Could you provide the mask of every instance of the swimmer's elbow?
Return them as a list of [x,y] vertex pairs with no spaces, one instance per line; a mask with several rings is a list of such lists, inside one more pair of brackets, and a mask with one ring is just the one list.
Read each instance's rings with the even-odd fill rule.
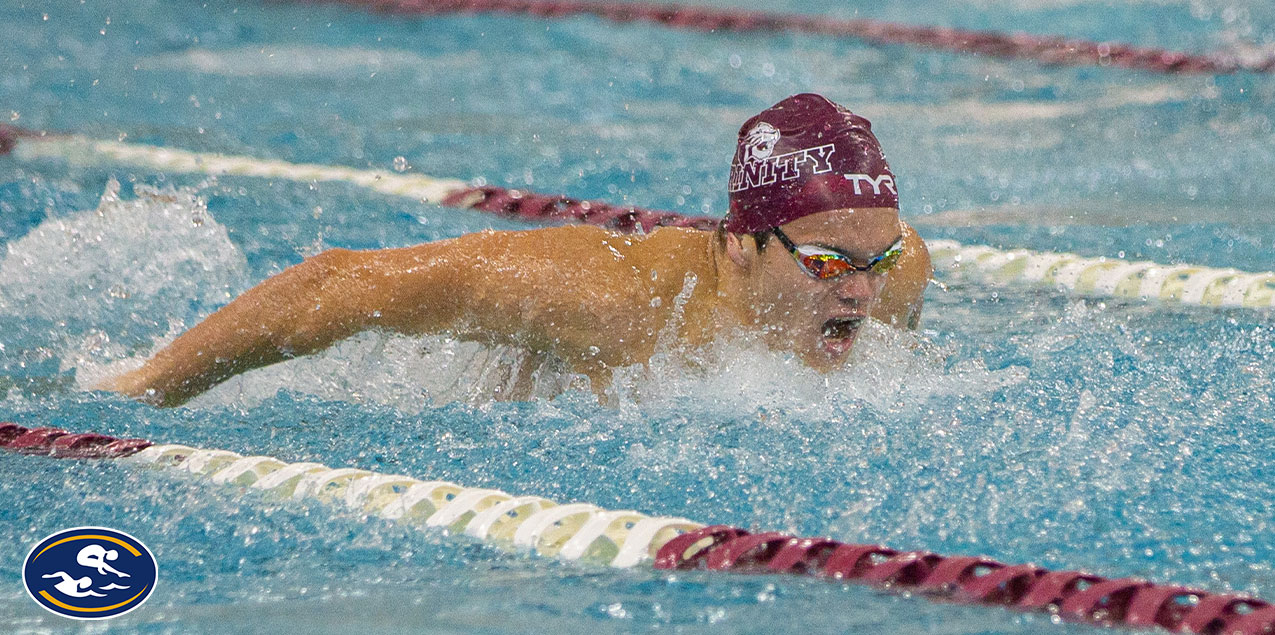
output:
[[262,310],[273,317],[263,321],[264,333],[269,334],[270,347],[286,353],[285,357],[309,354],[366,328],[362,309],[365,294],[359,281],[360,252],[346,249],[328,249],[303,261],[280,276],[279,286],[264,295]]
[[357,253],[352,250],[341,248],[330,248],[305,260],[301,266],[311,269],[310,274],[315,276],[320,280],[324,280],[339,276],[345,275],[351,267]]
[[453,267],[449,266],[449,259],[422,249],[360,251],[344,249],[329,249],[305,261],[309,301],[301,309],[306,318],[299,321],[299,327],[319,340],[336,340],[370,329],[377,328],[412,334],[431,331],[450,314],[463,290],[456,288]]

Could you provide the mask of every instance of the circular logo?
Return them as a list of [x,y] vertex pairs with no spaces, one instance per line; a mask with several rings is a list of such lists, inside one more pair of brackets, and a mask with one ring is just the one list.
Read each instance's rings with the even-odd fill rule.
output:
[[103,527],[77,527],[52,534],[34,546],[23,563],[23,578],[27,591],[36,602],[53,613],[71,618],[85,620],[110,618],[129,612],[142,604],[154,589],[158,573],[156,560],[146,546],[129,534]]

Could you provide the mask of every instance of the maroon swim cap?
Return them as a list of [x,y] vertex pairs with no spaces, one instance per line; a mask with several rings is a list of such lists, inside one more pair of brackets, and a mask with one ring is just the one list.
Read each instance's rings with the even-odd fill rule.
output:
[[746,121],[741,128],[729,178],[730,208],[725,220],[725,228],[732,233],[749,233],[770,229],[804,216],[834,209],[864,207],[898,207],[898,197],[894,179],[869,121],[817,94],[805,93],[789,97]]

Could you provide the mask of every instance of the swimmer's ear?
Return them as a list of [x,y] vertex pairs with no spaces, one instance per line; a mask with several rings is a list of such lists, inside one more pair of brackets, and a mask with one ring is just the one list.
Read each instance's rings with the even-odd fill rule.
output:
[[727,256],[734,264],[743,269],[750,269],[759,254],[753,236],[723,232],[722,241],[723,249]]

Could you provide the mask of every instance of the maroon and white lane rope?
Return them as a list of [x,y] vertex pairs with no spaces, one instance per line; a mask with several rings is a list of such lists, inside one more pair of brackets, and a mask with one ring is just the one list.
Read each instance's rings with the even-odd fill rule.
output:
[[1232,73],[1242,71],[1275,73],[1275,55],[1246,56],[1214,53],[1196,54],[1110,42],[1095,42],[1072,38],[912,25],[865,19],[839,19],[815,15],[798,15],[736,9],[633,3],[582,2],[554,0],[299,0],[303,2],[333,2],[393,13],[427,15],[455,13],[508,13],[553,18],[588,15],[618,22],[653,22],[673,28],[709,31],[757,32],[799,32],[856,38],[874,44],[901,44],[995,57],[1028,59],[1051,65],[1096,65],[1124,67],[1163,73]]
[[[91,165],[124,165],[161,172],[243,176],[304,182],[346,182],[381,193],[440,205],[481,210],[504,217],[533,222],[583,222],[622,232],[650,231],[662,225],[706,229],[717,227],[718,219],[497,187],[472,185],[461,180],[432,177],[427,175],[286,162],[81,138],[74,136],[46,135],[0,125],[0,156],[7,151],[22,160],[52,159]],[[1168,265],[1151,262],[1017,249],[1005,250],[933,239],[926,242],[937,271],[994,285],[1045,286],[1089,297],[1111,297],[1199,306],[1265,308],[1275,307],[1275,272],[1251,272],[1186,264]]]
[[513,496],[500,491],[348,468],[334,469],[315,463],[286,463],[277,459],[175,445],[156,445],[144,440],[0,423],[0,448],[24,454],[77,459],[122,459],[143,465],[180,471],[215,483],[267,491],[293,499],[314,498],[384,518],[431,528],[444,528],[498,545],[571,560],[590,560],[616,567],[651,566],[660,570],[700,570],[802,575],[874,585],[951,602],[1000,606],[1018,610],[1058,614],[1068,620],[1109,626],[1160,627],[1174,632],[1249,635],[1275,632],[1275,606],[1258,599],[1130,578],[1112,579],[1076,571],[1051,571],[1032,565],[1007,565],[988,558],[941,555],[925,551],[899,551],[878,545],[848,544],[825,538],[804,538],[776,532],[756,533],[723,525],[706,526],[683,518],[652,517],[631,510],[609,511],[587,503],[558,504],[536,496]]

